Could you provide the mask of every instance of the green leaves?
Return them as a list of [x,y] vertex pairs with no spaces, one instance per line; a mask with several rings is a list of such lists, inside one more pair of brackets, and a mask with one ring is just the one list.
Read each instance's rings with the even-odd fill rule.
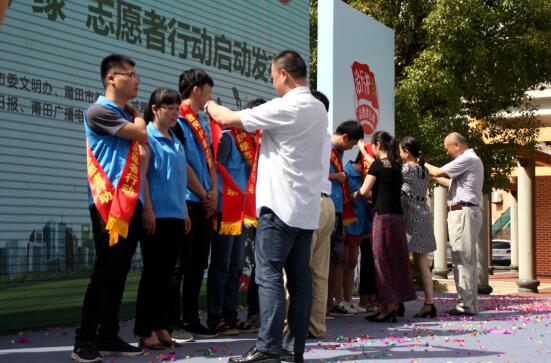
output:
[[546,0],[348,0],[347,3],[395,30],[396,42],[396,122],[397,138],[412,134],[421,141],[426,154],[432,163],[441,165],[447,161],[443,151],[443,139],[451,130],[464,134],[483,160],[486,172],[485,186],[486,192],[493,187],[506,187],[509,182],[508,175],[515,164],[517,144],[534,150],[538,133],[531,103],[525,92],[551,80],[551,2]]

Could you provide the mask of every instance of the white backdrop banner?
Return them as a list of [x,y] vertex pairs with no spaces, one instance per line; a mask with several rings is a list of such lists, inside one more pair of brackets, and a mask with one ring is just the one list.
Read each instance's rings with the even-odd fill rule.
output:
[[395,122],[394,111],[394,31],[339,0],[320,0],[318,4],[318,57],[317,80],[318,90],[326,94],[331,102],[329,114],[330,131],[334,131],[341,122],[348,120],[356,120],[361,123],[367,140],[375,131],[384,130],[394,135]]

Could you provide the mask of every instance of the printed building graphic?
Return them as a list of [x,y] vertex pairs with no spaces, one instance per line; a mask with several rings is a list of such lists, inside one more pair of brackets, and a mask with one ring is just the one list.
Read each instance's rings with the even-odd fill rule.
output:
[[[28,273],[53,272],[59,272],[91,269],[94,262],[94,246],[89,225],[81,225],[81,239],[78,239],[74,231],[63,222],[56,222],[49,220],[42,229],[36,229],[31,232],[28,240],[18,240],[0,241],[0,276],[6,275],[11,278]],[[138,247],[132,261],[131,271],[141,271],[143,266],[140,247]]]
[[[31,232],[28,240],[15,240],[0,242],[0,274],[4,275],[13,276],[25,273],[40,272],[57,272],[73,270],[77,266],[86,268],[91,260],[90,256],[77,257],[75,253],[75,247],[79,248],[77,239],[72,229],[63,222],[48,221],[42,229],[36,229]],[[89,249],[79,249],[78,253],[83,253],[90,254]]]
[[[271,58],[283,49],[295,49],[309,62],[309,20],[308,3],[303,1],[217,2],[215,7],[210,1],[186,2],[171,0],[161,2],[111,1],[85,1],[56,2],[10,1],[1,31],[0,44],[3,51],[0,61],[0,275],[13,277],[31,273],[51,273],[87,269],[94,261],[94,247],[87,201],[85,142],[83,116],[88,108],[103,91],[99,70],[100,61],[109,54],[122,52],[135,59],[141,79],[139,95],[129,103],[142,112],[150,93],[160,86],[177,88],[179,74],[186,68],[204,68],[215,81],[213,97],[229,107],[239,109],[250,100],[260,97],[271,100],[275,95],[270,79]],[[140,268],[139,249],[132,268]],[[210,14],[199,20],[191,14]]]

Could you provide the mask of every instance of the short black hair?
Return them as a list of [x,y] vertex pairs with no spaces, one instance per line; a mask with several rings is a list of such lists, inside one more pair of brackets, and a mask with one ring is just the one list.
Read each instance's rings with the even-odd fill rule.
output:
[[164,104],[181,104],[181,98],[178,92],[175,90],[167,88],[157,88],[151,95],[149,100],[144,110],[144,119],[148,122],[152,122],[154,117],[153,115],[152,106],[155,105],[158,107]]
[[179,80],[179,89],[180,95],[182,99],[186,99],[190,96],[193,89],[196,86],[203,87],[206,83],[212,87],[215,85],[212,79],[204,70],[196,68],[192,68],[181,73]]
[[253,108],[263,104],[267,102],[265,99],[261,98],[257,98],[248,102],[246,106],[244,107],[247,109]]
[[330,103],[329,99],[321,92],[317,90],[311,89],[311,92],[314,97],[323,103],[327,111],[329,111]]
[[276,55],[273,59],[273,63],[280,69],[284,69],[295,79],[305,79],[307,74],[306,64],[302,57],[295,51],[289,50],[285,50]]
[[105,85],[105,81],[107,76],[111,70],[118,67],[122,68],[126,65],[135,66],[135,62],[127,56],[119,54],[111,54],[103,59],[101,63],[100,69],[101,79],[103,84]]
[[350,139],[354,140],[358,140],[363,139],[364,133],[360,123],[355,120],[348,120],[350,121],[345,121],[340,124],[335,131],[335,134],[340,135],[348,135]]

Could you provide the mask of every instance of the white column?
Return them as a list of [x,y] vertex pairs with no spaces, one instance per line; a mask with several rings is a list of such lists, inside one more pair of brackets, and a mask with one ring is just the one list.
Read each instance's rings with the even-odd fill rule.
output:
[[434,188],[434,205],[433,209],[434,227],[437,249],[434,254],[434,267],[432,272],[435,277],[443,278],[447,278],[448,274],[447,257],[447,243],[448,239],[447,232],[447,188],[439,186]]
[[488,194],[484,194],[481,205],[482,217],[482,224],[477,245],[477,258],[478,280],[478,294],[490,294],[493,290],[489,283],[489,249],[488,247],[490,243],[491,233],[490,202]]
[[511,194],[510,219],[510,230],[511,252],[511,259],[510,270],[518,270],[518,200],[517,196],[518,194],[516,191],[512,191]]
[[535,164],[534,160],[526,159],[519,159],[517,170],[518,180],[517,185],[518,209],[523,212],[518,215],[518,266],[519,270],[517,283],[520,292],[538,292],[538,287],[540,283],[536,278],[535,263]]

